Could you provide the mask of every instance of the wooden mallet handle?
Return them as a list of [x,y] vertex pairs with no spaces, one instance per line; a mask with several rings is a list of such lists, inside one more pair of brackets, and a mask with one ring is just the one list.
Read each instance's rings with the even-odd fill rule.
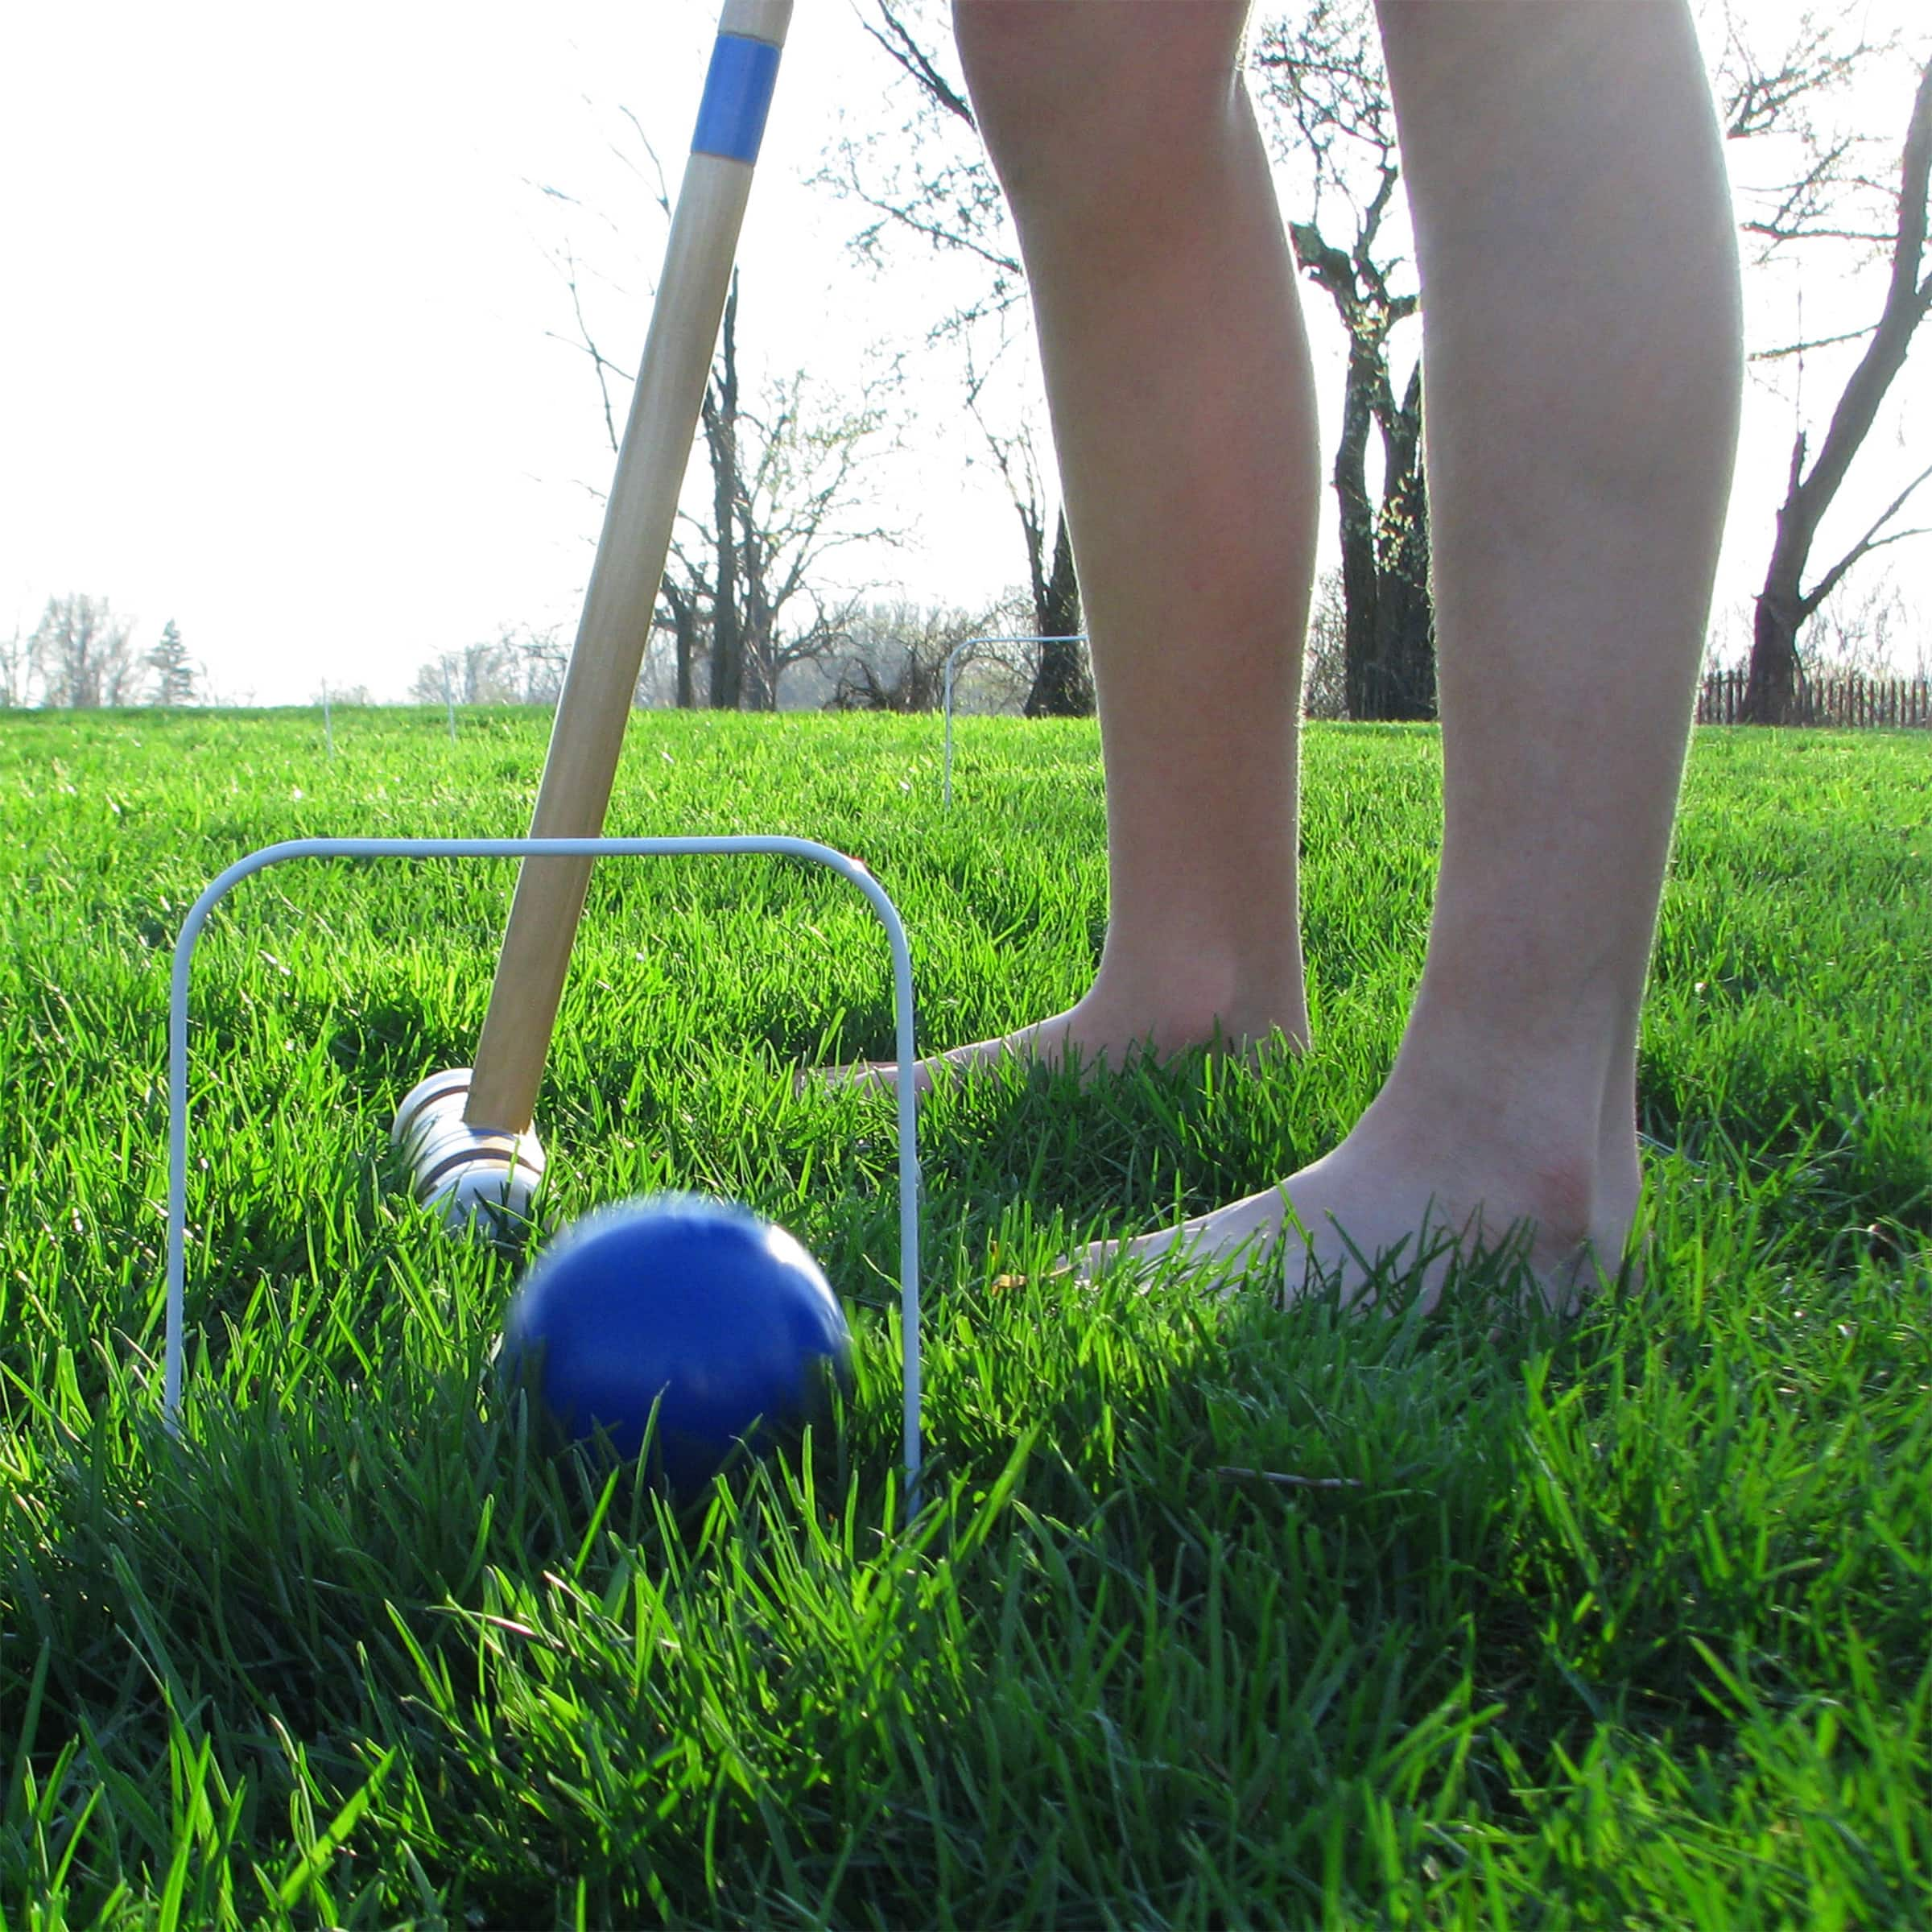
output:
[[[650,327],[579,628],[558,705],[530,830],[533,836],[597,836],[602,830],[634,691],[648,638],[721,318],[760,138],[791,9],[791,0],[726,0],[690,155],[674,214]],[[474,1064],[464,1119],[472,1126],[522,1133],[530,1125],[592,866],[590,860],[535,858],[522,865]]]

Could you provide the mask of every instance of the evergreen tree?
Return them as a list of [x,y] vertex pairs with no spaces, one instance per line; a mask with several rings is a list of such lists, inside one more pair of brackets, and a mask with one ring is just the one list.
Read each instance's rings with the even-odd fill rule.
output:
[[171,618],[165,625],[159,640],[145,662],[156,676],[151,702],[159,706],[174,707],[194,702],[196,669],[189,660],[175,621]]

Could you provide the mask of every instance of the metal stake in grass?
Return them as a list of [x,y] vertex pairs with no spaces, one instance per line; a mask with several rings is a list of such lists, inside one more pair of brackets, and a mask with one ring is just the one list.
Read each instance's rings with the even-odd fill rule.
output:
[[[673,220],[649,330],[582,614],[557,708],[530,831],[533,839],[594,838],[602,829],[725,303],[735,250],[791,10],[791,0],[726,0]],[[418,1196],[448,1196],[454,1225],[474,1225],[464,1205],[473,1187],[469,1166],[514,1209],[526,1202],[542,1165],[531,1123],[591,870],[591,859],[540,857],[526,861],[518,879],[472,1068],[433,1075],[406,1097],[395,1127],[415,1161]]]
[[953,761],[953,721],[956,662],[978,646],[987,645],[1075,643],[1088,642],[1084,633],[1062,635],[980,637],[966,639],[949,651],[943,663],[943,805],[950,808],[952,792],[952,780]]

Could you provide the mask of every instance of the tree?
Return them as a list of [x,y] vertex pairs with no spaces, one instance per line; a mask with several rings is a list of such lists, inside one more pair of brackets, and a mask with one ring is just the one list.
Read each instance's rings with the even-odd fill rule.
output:
[[1042,572],[1044,524],[1030,503],[1021,510],[1026,530],[1033,611],[1039,642],[1036,670],[1023,710],[1026,716],[1088,716],[1096,710],[1096,696],[1089,657],[1083,637],[1081,602],[1070,536],[1063,513],[1057,516],[1051,567]]
[[1095,706],[1090,667],[1084,646],[1067,642],[1084,630],[1075,557],[1063,507],[1050,514],[1026,405],[1008,402],[1001,412],[992,405],[993,378],[1013,366],[1018,308],[1025,294],[1025,274],[1004,197],[991,171],[964,87],[941,64],[935,52],[940,34],[914,18],[918,0],[877,0],[864,29],[913,86],[910,115],[892,139],[844,140],[822,178],[867,209],[870,217],[851,243],[858,256],[879,268],[887,262],[890,237],[911,241],[951,258],[969,272],[967,290],[930,331],[930,340],[960,354],[968,406],[1013,504],[1021,527],[1036,635],[1057,640],[1039,647],[1026,716],[1090,716]]
[[1881,578],[1843,580],[1818,608],[1806,629],[1805,668],[1830,678],[1856,674],[1880,680],[1903,674],[1923,678],[1928,675],[1927,642],[1922,638],[1913,646],[1913,613],[1897,582]]
[[[770,382],[758,411],[744,407],[737,377],[736,336],[738,293],[735,276],[702,421],[713,476],[711,523],[704,533],[712,567],[708,586],[712,625],[712,704],[756,710],[776,709],[781,677],[791,666],[824,658],[834,646],[858,600],[855,592],[828,598],[818,574],[827,557],[841,548],[897,540],[884,525],[855,522],[860,468],[887,431],[885,412],[873,402],[846,411],[816,410],[803,372]],[[897,370],[883,379],[875,394],[896,386]],[[701,570],[687,580],[693,589],[705,586]]]
[[559,692],[567,657],[551,630],[538,632],[505,625],[495,638],[444,653],[419,667],[411,688],[411,697],[420,704],[475,705],[554,704]]
[[196,668],[189,659],[175,622],[171,617],[164,625],[159,639],[144,662],[155,676],[148,702],[157,706],[173,707],[192,704],[196,700]]
[[[1431,717],[1435,711],[1432,611],[1429,597],[1426,507],[1422,479],[1422,394],[1419,359],[1399,401],[1389,370],[1390,334],[1417,312],[1417,295],[1390,286],[1401,258],[1382,254],[1401,180],[1387,83],[1365,0],[1319,0],[1305,17],[1265,25],[1250,56],[1261,84],[1257,101],[1279,159],[1310,167],[1310,217],[1290,228],[1298,265],[1332,299],[1349,339],[1342,434],[1332,476],[1341,510],[1351,715],[1365,717]],[[873,0],[866,31],[916,89],[914,109],[894,142],[844,142],[828,177],[869,213],[852,246],[865,258],[883,260],[888,236],[909,237],[979,271],[974,289],[933,331],[934,338],[971,341],[991,331],[1004,341],[1025,282],[1017,243],[964,93],[939,60],[939,30],[919,17],[919,0]],[[1050,551],[1033,494],[1015,489],[1042,625],[1078,631],[1077,607],[1060,603],[1053,586],[1072,592],[1071,549],[1061,518]],[[1356,217],[1348,247],[1331,244],[1323,229],[1324,198],[1348,202]],[[1368,448],[1379,431],[1383,476],[1379,503],[1369,485]],[[1054,668],[1089,710],[1091,689],[1072,683],[1071,663]],[[1019,465],[1001,462],[1011,489]]]
[[1864,174],[1862,163],[1871,138],[1819,116],[1823,105],[1847,94],[1878,63],[1897,54],[1896,40],[1868,41],[1859,23],[1847,15],[1802,14],[1786,42],[1768,57],[1760,52],[1730,0],[1720,0],[1724,45],[1712,79],[1725,139],[1778,149],[1782,162],[1761,180],[1741,184],[1742,229],[1756,243],[1756,260],[1762,264],[1795,242],[1825,241],[1883,242],[1870,228],[1856,234],[1847,228],[1846,198],[1884,193],[1884,187]]
[[[668,634],[675,657],[675,702],[694,705],[702,698],[713,708],[776,709],[786,671],[830,654],[860,593],[832,593],[825,581],[824,564],[839,550],[897,540],[891,527],[865,519],[864,466],[889,440],[888,398],[900,380],[896,365],[877,372],[857,407],[825,399],[803,370],[773,378],[748,395],[740,366],[741,280],[733,274],[699,424],[709,481],[704,508],[679,513],[653,631]],[[576,327],[572,345],[586,355],[597,382],[607,442],[614,456],[620,443],[616,388],[633,378],[603,353],[586,312],[573,259],[564,258]],[[634,117],[629,117],[657,176],[653,198],[667,221],[672,213],[662,167]],[[640,690],[654,679],[647,661]]]
[[568,663],[569,649],[559,641],[554,625],[539,631],[526,625],[515,631],[506,627],[499,634],[503,643],[514,654],[518,667],[520,689],[518,703],[553,708],[559,700]]
[[411,696],[418,703],[434,704],[491,705],[514,703],[515,690],[506,653],[500,641],[472,644],[457,650],[445,652],[419,667],[411,687]]
[[130,625],[114,615],[109,601],[72,593],[64,599],[51,598],[28,645],[29,658],[40,684],[41,703],[50,708],[89,708],[117,706],[130,700],[139,667],[130,642]]
[[701,613],[696,597],[688,592],[675,573],[667,569],[660,590],[668,618],[658,618],[656,628],[667,628],[672,635],[675,666],[674,704],[677,708],[692,708],[697,704],[696,667],[702,648]]
[[[1002,628],[995,613],[900,602],[870,604],[852,613],[840,642],[833,687],[825,702],[826,709],[916,712],[937,709],[943,700],[945,667],[949,657],[976,638],[988,637]],[[1010,654],[990,646],[956,660],[956,676],[964,674],[969,660],[976,661],[976,683],[996,705],[1015,706],[1030,678]]]
[[1346,617],[1342,579],[1339,571],[1323,572],[1315,587],[1304,658],[1302,683],[1302,708],[1307,718],[1330,720],[1348,718],[1346,650]]
[[0,710],[22,708],[29,703],[33,684],[34,671],[31,637],[23,636],[17,626],[6,639],[0,641]]
[[[1401,171],[1391,96],[1376,33],[1365,0],[1320,0],[1293,22],[1269,21],[1250,56],[1279,159],[1308,167],[1310,216],[1287,225],[1298,266],[1331,299],[1348,341],[1341,426],[1331,475],[1340,514],[1347,712],[1353,719],[1429,719],[1436,714],[1433,606],[1429,580],[1429,530],[1422,461],[1422,369],[1418,353],[1398,401],[1391,369],[1392,335],[1419,312],[1419,292],[1393,286],[1405,259],[1387,248],[1387,230],[1399,212]],[[1325,232],[1323,204],[1338,200],[1347,208],[1353,233],[1344,247]],[[1368,455],[1372,431],[1380,439],[1381,500],[1371,492]]]
[[977,389],[971,394],[971,407],[1021,522],[1028,567],[1027,593],[1033,634],[1041,639],[1023,710],[1026,717],[1092,716],[1096,702],[1090,660],[1081,637],[1084,631],[1081,597],[1071,539],[1063,509],[1055,515],[1051,551],[1048,547],[1045,498],[1030,433],[1025,426],[1002,438],[980,415]]
[[1816,29],[1809,21],[1795,55],[1773,69],[1754,61],[1734,31],[1731,49],[1735,71],[1729,130],[1737,139],[1779,129],[1795,133],[1805,163],[1767,208],[1744,225],[1770,249],[1823,240],[1882,246],[1889,257],[1886,291],[1877,321],[1867,331],[1773,352],[1785,357],[1862,337],[1866,344],[1839,394],[1823,439],[1813,455],[1807,427],[1796,431],[1763,588],[1757,598],[1743,720],[1766,725],[1795,721],[1798,712],[1799,633],[1857,564],[1875,550],[1927,531],[1889,527],[1932,471],[1930,465],[1907,483],[1846,552],[1807,582],[1820,526],[1844,483],[1932,304],[1932,275],[1926,274],[1929,174],[1932,174],[1932,59],[1922,65],[1895,175],[1885,192],[1889,218],[1859,225],[1858,192],[1876,188],[1847,162],[1856,149],[1852,136],[1821,138],[1803,112],[1805,74],[1822,75],[1814,87],[1843,72],[1846,54],[1819,56]]

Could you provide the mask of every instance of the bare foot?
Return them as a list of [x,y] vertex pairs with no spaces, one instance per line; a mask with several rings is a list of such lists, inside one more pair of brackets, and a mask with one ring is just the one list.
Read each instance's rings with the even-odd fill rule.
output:
[[[1149,1046],[1146,1039],[1101,1042],[1093,1041],[1076,1022],[1078,1008],[1003,1036],[964,1045],[917,1061],[913,1068],[915,1095],[924,1096],[939,1078],[963,1075],[1006,1062],[1058,1063],[1071,1058],[1085,1068],[1108,1063],[1118,1067]],[[896,1092],[899,1071],[897,1062],[864,1062],[813,1069],[800,1076],[801,1086],[814,1081],[829,1088],[861,1088],[890,1093]]]
[[1433,1306],[1453,1267],[1488,1256],[1525,1269],[1552,1312],[1573,1313],[1602,1274],[1616,1275],[1636,1219],[1638,1187],[1635,1141],[1581,1169],[1563,1170],[1546,1158],[1529,1157],[1510,1166],[1495,1161],[1493,1150],[1451,1149],[1423,1161],[1372,1118],[1373,1113],[1339,1147],[1274,1187],[1138,1240],[1094,1244],[1080,1260],[1078,1271],[1089,1276],[1120,1265],[1149,1270],[1170,1259],[1187,1270],[1213,1269],[1228,1285],[1265,1279],[1282,1303],[1336,1286],[1346,1306],[1381,1283],[1414,1283],[1424,1310]]
[[[1298,994],[1269,1002],[1226,1002],[1224,1007],[1111,998],[1098,985],[1083,1001],[1067,1012],[1000,1037],[968,1044],[919,1060],[913,1068],[915,1094],[926,1095],[938,1078],[963,1075],[1005,1063],[1057,1064],[1071,1060],[1084,1069],[1122,1068],[1142,1055],[1161,1059],[1194,1049],[1212,1048],[1239,1055],[1257,1055],[1278,1034],[1294,1052],[1304,1049],[1308,1037],[1305,1009]],[[895,1092],[899,1070],[896,1062],[864,1062],[811,1070],[799,1077],[801,1088],[814,1081],[831,1088],[859,1087]]]

